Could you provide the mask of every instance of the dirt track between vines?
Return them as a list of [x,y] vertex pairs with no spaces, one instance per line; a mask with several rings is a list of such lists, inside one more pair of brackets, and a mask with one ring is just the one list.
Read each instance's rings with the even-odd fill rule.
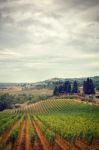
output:
[[26,124],[26,141],[25,150],[32,150],[30,138],[29,127],[29,121],[27,119]]
[[[74,143],[70,143],[70,142],[66,140],[62,137],[58,135],[57,134],[55,141],[55,146],[54,144],[53,150],[57,148],[58,150],[60,146],[61,150],[98,150],[99,148],[99,140],[97,139],[98,140],[95,139],[93,143],[91,144],[93,145],[89,145],[87,141],[86,143],[86,141],[79,138],[76,138],[75,142]],[[54,133],[52,129],[48,128],[47,127],[48,130]],[[45,126],[46,126],[40,119],[39,121]]]
[[19,121],[16,121],[12,126],[11,128],[7,130],[7,131],[2,137],[1,142],[4,144],[6,144],[9,139],[9,137],[10,137],[12,132],[16,127],[17,126]]
[[33,125],[34,129],[35,129],[38,136],[41,142],[44,149],[45,150],[51,150],[51,147],[45,136],[39,128],[36,122],[34,120],[32,121]]
[[17,139],[15,144],[13,150],[24,150],[25,148],[25,141],[26,127],[26,121],[24,121],[20,132],[19,138]]
[[[7,130],[8,131],[4,134],[3,134],[1,139],[2,143],[3,144],[7,147],[5,148],[9,147],[9,150],[99,150],[99,140],[94,139],[92,145],[89,145],[86,141],[79,138],[76,138],[74,142],[72,143],[71,143],[59,135],[56,135],[55,142],[53,146],[50,144],[44,133],[41,129],[37,120],[31,120],[33,128],[34,128],[36,135],[35,140],[31,141],[30,136],[30,124],[28,118],[26,121],[25,119],[22,123],[21,129],[18,137],[13,146],[10,149],[10,146],[5,144],[8,142],[8,141],[10,137],[12,132],[17,126],[20,121],[21,120],[16,121],[12,126],[11,129]],[[46,124],[40,120],[38,119],[42,124],[46,127]],[[47,130],[48,130],[54,133],[53,130],[48,127]],[[32,142],[33,142],[33,146],[32,143]]]

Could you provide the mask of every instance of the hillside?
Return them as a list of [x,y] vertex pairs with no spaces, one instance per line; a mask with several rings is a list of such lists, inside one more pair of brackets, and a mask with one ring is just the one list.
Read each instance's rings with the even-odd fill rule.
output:
[[[83,78],[54,78],[47,80],[41,82],[33,83],[33,86],[37,88],[48,88],[52,89],[57,85],[63,84],[65,81],[70,81],[72,83],[76,80],[77,81],[79,86],[82,86],[84,79],[85,81],[87,77]],[[96,88],[99,88],[99,76],[93,76],[95,77],[90,77],[93,81]],[[32,83],[31,86],[32,88]]]
[[[0,89],[6,90],[8,89],[13,90],[17,89],[17,91],[20,91],[26,89],[26,90],[29,89],[41,89],[45,88],[50,89],[55,89],[53,88],[57,85],[59,85],[65,82],[66,81],[70,81],[72,84],[75,80],[77,81],[79,86],[82,86],[84,79],[85,81],[87,77],[83,77],[85,78],[54,78],[43,81],[32,83],[34,82],[30,83],[0,83]],[[89,77],[93,80],[95,87],[99,89],[99,76],[93,76],[95,77]]]
[[99,106],[92,105],[80,103],[71,100],[61,99],[55,100],[57,99],[50,99],[50,100],[38,102],[34,104],[27,106],[29,107],[25,106],[23,108],[10,111],[2,113],[0,113],[0,144],[0,149],[2,150],[3,148],[7,150],[17,149],[36,150],[38,149],[43,150],[72,150],[98,150],[99,146],[99,125],[98,127],[99,121]]

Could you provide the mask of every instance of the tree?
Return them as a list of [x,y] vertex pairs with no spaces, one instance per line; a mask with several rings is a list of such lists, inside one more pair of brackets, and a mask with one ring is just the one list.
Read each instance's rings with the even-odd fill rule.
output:
[[59,94],[59,88],[57,86],[54,88],[53,95],[54,96],[58,96]]
[[79,92],[78,89],[78,85],[77,81],[74,81],[72,91],[73,94],[77,94]]
[[0,95],[0,111],[4,110],[5,109],[11,108],[11,104],[12,100],[11,99],[12,97],[8,94],[2,94],[4,95]]
[[63,94],[64,92],[63,86],[61,84],[58,88],[59,94]]
[[92,79],[88,78],[86,79],[88,80],[84,81],[83,86],[83,90],[84,94],[91,95],[91,94],[95,94],[95,89]]
[[69,81],[66,81],[64,84],[64,93],[69,94],[71,93],[71,85]]

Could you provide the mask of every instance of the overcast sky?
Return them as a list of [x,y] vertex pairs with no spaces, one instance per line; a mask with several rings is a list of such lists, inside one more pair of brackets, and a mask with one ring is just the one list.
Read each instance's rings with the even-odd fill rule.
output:
[[0,0],[0,82],[33,82],[43,80],[54,77],[78,77],[99,75],[99,0]]

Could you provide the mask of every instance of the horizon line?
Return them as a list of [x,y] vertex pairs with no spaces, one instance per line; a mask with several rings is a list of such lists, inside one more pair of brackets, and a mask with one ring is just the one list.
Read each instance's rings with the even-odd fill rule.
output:
[[14,81],[10,82],[0,82],[0,84],[28,84],[26,83],[30,84],[34,83],[34,84],[39,82],[43,82],[49,80],[56,79],[54,78],[59,79],[75,79],[88,78],[89,77],[90,78],[99,77],[99,75],[95,75],[93,76],[88,76],[74,77],[54,77],[43,80],[39,80],[34,82],[29,81],[19,82],[12,82]]

